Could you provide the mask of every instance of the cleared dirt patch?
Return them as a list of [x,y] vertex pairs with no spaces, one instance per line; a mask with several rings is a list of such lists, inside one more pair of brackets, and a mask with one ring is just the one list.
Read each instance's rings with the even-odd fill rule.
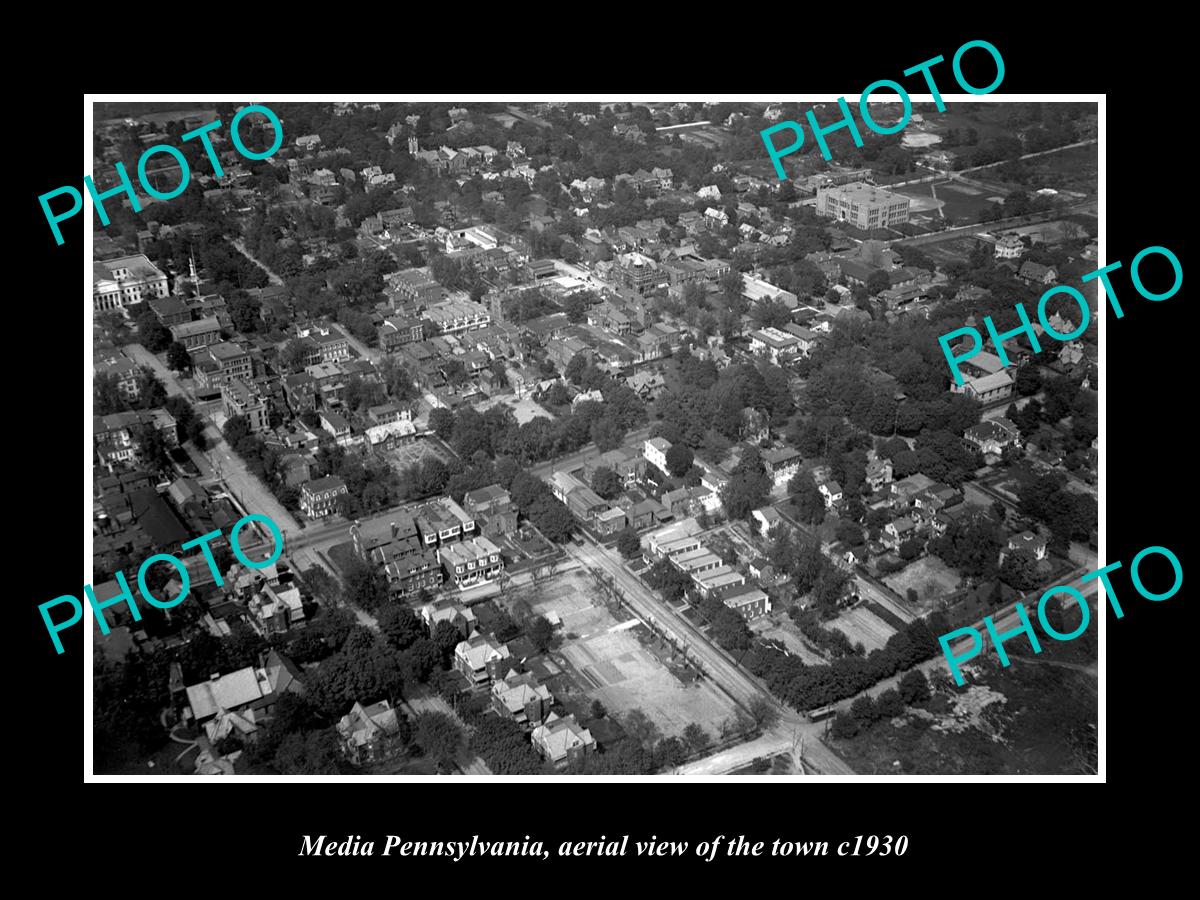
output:
[[826,624],[826,627],[837,629],[847,636],[852,644],[862,643],[868,653],[874,649],[882,649],[890,637],[896,633],[896,629],[865,607],[858,607],[844,612],[836,618]]
[[[613,612],[604,605],[604,588],[584,569],[564,573],[537,586],[537,590],[525,596],[536,614],[554,613],[561,619],[563,640],[553,657],[566,663],[575,684],[592,699],[599,699],[610,713],[619,714],[639,708],[660,728],[664,736],[679,736],[690,722],[699,724],[711,735],[720,734],[721,724],[737,715],[734,704],[707,681],[685,683],[672,669],[672,648],[653,637],[646,628],[626,614]],[[680,677],[688,674],[679,668]]]

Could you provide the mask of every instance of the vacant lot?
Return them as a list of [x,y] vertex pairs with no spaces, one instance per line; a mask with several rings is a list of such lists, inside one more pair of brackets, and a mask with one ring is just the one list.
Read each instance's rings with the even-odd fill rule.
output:
[[[605,589],[585,570],[574,570],[540,584],[527,598],[535,614],[556,613],[562,622],[563,643],[551,655],[572,677],[570,683],[590,699],[599,699],[610,712],[619,715],[632,709],[641,709],[660,729],[664,736],[679,736],[688,724],[695,722],[711,734],[719,734],[722,723],[735,717],[735,706],[708,681],[691,681],[691,672],[678,660],[673,661],[672,647],[657,640],[640,622],[624,613],[611,611],[604,603]],[[581,706],[580,697],[570,706]]]
[[497,405],[503,405],[513,410],[518,424],[524,424],[539,416],[553,420],[555,416],[531,398],[527,397],[518,399],[510,395],[504,395],[483,403],[478,404],[476,408],[481,411]]
[[402,445],[391,451],[385,451],[384,456],[398,470],[407,468],[428,458],[437,458],[446,461],[449,457],[438,441],[431,439],[418,439]]
[[935,241],[921,245],[919,249],[940,265],[955,261],[965,262],[969,257],[971,251],[978,242],[973,236],[960,236],[943,241]]
[[828,660],[805,639],[791,620],[785,614],[777,623],[770,619],[761,619],[752,626],[752,630],[761,637],[782,646],[785,651],[797,656],[807,665],[818,665],[827,664]]
[[960,575],[935,556],[927,556],[912,563],[903,570],[888,576],[883,580],[894,590],[906,598],[909,587],[915,589],[921,602],[925,603],[954,591],[959,581]]
[[896,633],[896,629],[863,606],[842,612],[836,619],[825,623],[825,627],[835,629],[844,633],[852,644],[862,643],[868,653],[875,649],[882,649],[890,637]]
[[1064,667],[1016,662],[1004,669],[992,658],[969,664],[968,683],[959,689],[943,678],[938,691],[924,709],[906,711],[902,717],[878,723],[852,740],[830,740],[830,746],[861,774],[1086,774],[1090,734],[1093,744],[1097,709],[1094,675]]

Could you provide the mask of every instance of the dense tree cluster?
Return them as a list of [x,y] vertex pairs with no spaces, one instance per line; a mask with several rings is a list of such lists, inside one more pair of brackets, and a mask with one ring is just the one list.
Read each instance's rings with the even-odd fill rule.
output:
[[940,613],[935,613],[926,620],[920,618],[890,637],[884,648],[874,650],[865,657],[855,655],[838,659],[828,665],[806,666],[800,659],[763,644],[757,643],[746,656],[746,665],[755,674],[764,679],[774,695],[800,711],[829,704],[855,695],[874,684],[931,657],[940,651],[936,636],[949,630],[949,625]]

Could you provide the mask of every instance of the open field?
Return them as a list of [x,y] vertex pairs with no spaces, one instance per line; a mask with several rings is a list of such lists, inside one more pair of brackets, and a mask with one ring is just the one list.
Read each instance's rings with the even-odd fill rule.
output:
[[709,682],[692,680],[690,669],[673,660],[673,650],[650,633],[638,620],[604,606],[604,588],[585,570],[577,569],[541,583],[526,597],[535,614],[555,613],[561,619],[563,642],[551,655],[569,678],[569,684],[550,687],[569,708],[586,708],[592,699],[599,699],[610,712],[619,715],[632,709],[640,709],[661,729],[663,736],[679,736],[689,723],[697,723],[713,736],[720,733],[722,723],[736,716],[735,705]]
[[770,619],[761,619],[754,623],[752,630],[762,638],[781,644],[786,651],[797,656],[807,665],[820,665],[827,664],[828,660],[807,642],[787,615],[781,616],[778,625]]
[[553,414],[529,397],[518,399],[511,395],[504,395],[476,405],[477,410],[482,411],[497,405],[503,405],[513,410],[518,424],[524,424],[539,416],[552,420],[556,418]]
[[1003,164],[997,164],[970,174],[975,177],[1008,185],[1013,189],[1034,190],[1048,187],[1060,190],[1075,190],[1090,195],[1095,195],[1098,172],[1098,144],[1072,148],[1021,161],[1019,166],[1020,182],[1005,178]]
[[852,644],[862,643],[868,653],[875,649],[882,649],[890,637],[896,633],[896,629],[863,606],[842,612],[837,618],[825,623],[825,627],[835,629],[845,634]]
[[970,235],[959,235],[943,241],[934,241],[921,245],[920,250],[933,259],[937,264],[942,265],[954,261],[960,261],[965,262],[969,257],[971,250],[977,242],[976,238]]
[[903,596],[907,596],[907,589],[914,588],[922,602],[930,600],[949,593],[954,590],[960,579],[959,574],[935,556],[925,556],[909,565],[901,571],[888,576],[884,580],[891,588]]
[[[943,214],[955,223],[962,224],[971,221],[978,221],[983,212],[992,208],[996,205],[988,199],[988,195],[979,187],[947,180],[943,180],[932,183],[923,183],[897,188],[896,192],[912,198],[911,210],[915,215],[940,208]],[[932,199],[936,190],[936,200]]]

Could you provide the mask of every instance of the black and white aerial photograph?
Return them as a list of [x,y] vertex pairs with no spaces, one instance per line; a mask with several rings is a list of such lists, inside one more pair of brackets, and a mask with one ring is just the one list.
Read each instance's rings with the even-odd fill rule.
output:
[[[90,103],[94,186],[80,214],[91,250],[91,513],[91,580],[79,623],[91,660],[89,757],[94,775],[126,778],[404,776],[470,781],[502,776],[736,777],[1097,776],[1100,618],[1107,614],[1099,559],[1099,318],[1113,315],[1097,278],[1102,213],[1099,103],[996,96],[870,104],[875,123],[905,126],[886,135],[859,120],[815,140],[809,123],[841,119],[837,103],[818,101],[484,101],[100,100]],[[69,609],[42,611],[54,642]],[[1042,600],[1055,585],[1079,589]]]

